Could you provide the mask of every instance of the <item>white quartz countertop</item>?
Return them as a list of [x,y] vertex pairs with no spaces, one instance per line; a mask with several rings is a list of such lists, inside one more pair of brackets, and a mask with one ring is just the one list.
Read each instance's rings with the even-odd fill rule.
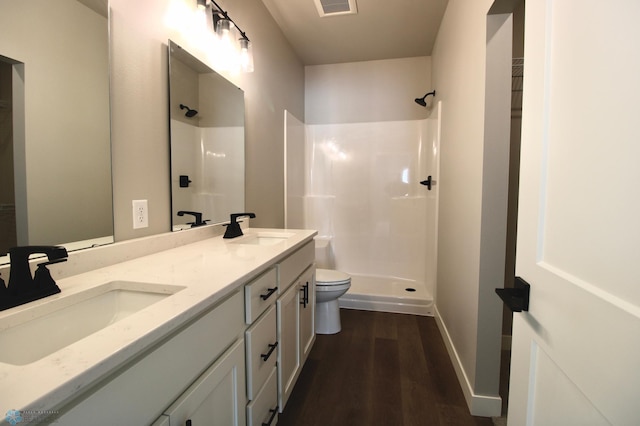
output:
[[[109,282],[118,280],[157,284],[184,286],[184,289],[146,308],[52,354],[26,365],[13,365],[0,363],[0,415],[10,410],[56,410],[97,381],[103,379],[146,349],[178,330],[219,301],[238,290],[248,281],[310,241],[317,232],[309,230],[284,230],[251,228],[244,230],[245,236],[228,240],[218,236],[77,275],[57,280],[61,293],[32,303],[0,312],[0,321],[15,312]],[[293,235],[272,245],[242,244],[259,233],[285,232]]]

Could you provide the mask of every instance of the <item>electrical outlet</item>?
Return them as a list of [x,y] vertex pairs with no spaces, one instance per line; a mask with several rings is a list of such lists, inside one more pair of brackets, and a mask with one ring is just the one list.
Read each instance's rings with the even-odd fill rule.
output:
[[135,229],[144,228],[148,227],[148,205],[147,200],[132,200],[133,212],[133,228]]

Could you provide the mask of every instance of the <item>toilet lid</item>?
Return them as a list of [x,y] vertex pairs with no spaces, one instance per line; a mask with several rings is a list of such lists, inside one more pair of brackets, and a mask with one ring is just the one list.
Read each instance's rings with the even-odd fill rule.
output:
[[321,285],[325,286],[332,285],[341,285],[350,283],[351,279],[350,275],[340,271],[323,269],[316,269],[316,285]]

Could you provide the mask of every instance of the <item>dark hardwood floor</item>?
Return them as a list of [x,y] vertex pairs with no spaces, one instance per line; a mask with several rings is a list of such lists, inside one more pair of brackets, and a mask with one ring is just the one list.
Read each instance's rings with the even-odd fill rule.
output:
[[470,415],[452,365],[434,319],[430,317],[342,309],[341,313],[342,331],[335,335],[319,335],[284,411],[280,416],[278,426],[337,426],[382,425],[386,426],[417,425],[423,426],[438,425],[493,425],[491,418],[474,417]]

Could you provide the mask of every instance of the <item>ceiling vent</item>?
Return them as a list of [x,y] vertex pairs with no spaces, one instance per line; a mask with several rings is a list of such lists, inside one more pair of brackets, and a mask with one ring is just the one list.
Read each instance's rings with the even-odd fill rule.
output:
[[349,14],[357,14],[357,9],[356,0],[314,0],[319,14],[321,17],[342,15]]

